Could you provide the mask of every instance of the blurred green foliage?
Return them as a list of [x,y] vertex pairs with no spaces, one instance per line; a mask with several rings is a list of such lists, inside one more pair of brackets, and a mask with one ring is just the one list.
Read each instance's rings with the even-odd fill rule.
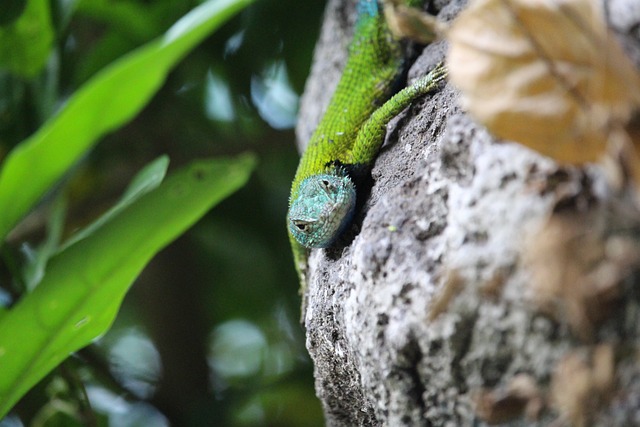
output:
[[[155,257],[132,286],[110,331],[95,343],[73,354],[27,393],[0,426],[39,425],[187,426],[322,425],[321,409],[313,391],[312,368],[304,347],[304,335],[298,322],[299,300],[284,225],[289,185],[297,163],[293,131],[298,98],[307,75],[323,9],[324,1],[257,0],[203,41],[175,66],[145,108],[128,124],[113,129],[60,180],[31,214],[10,232],[2,250],[0,270],[0,306],[11,306],[28,292],[27,268],[48,242],[65,239],[106,213],[141,168],[162,154],[170,157],[170,173],[201,157],[235,156],[248,150],[256,152],[259,164],[247,185],[204,217],[189,231]],[[37,136],[36,131],[72,100],[75,93],[106,67],[160,36],[201,2],[193,0],[10,0],[0,14],[0,157],[5,157],[20,141]],[[115,86],[103,94],[104,115],[125,86]],[[30,12],[32,26],[19,26]],[[33,176],[38,176],[38,165],[33,165]],[[0,320],[8,312],[0,308]]]
[[24,2],[10,1],[8,7],[0,18],[0,22],[4,22],[0,30],[0,63],[14,73],[28,77],[33,77],[42,69],[45,64],[52,46],[54,35],[51,23],[50,8],[47,0],[31,0]]

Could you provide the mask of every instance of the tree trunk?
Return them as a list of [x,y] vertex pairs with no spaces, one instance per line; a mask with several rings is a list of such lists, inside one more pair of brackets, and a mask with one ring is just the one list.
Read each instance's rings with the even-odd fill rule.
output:
[[[324,408],[328,426],[471,425],[497,424],[512,425],[640,425],[639,305],[638,278],[638,215],[626,213],[608,186],[601,167],[565,168],[515,143],[499,142],[458,107],[456,90],[448,83],[445,88],[416,102],[390,124],[386,142],[372,170],[372,189],[349,234],[336,248],[311,251],[306,317],[307,347],[315,365],[316,390]],[[298,129],[299,141],[306,142],[318,121],[339,76],[353,22],[355,1],[330,0],[312,72],[304,95]],[[640,65],[640,10],[637,0],[608,1],[607,16],[633,60]],[[409,71],[409,82],[445,57],[446,42],[437,42],[426,47]],[[433,6],[442,21],[451,21],[467,2],[436,0]]]

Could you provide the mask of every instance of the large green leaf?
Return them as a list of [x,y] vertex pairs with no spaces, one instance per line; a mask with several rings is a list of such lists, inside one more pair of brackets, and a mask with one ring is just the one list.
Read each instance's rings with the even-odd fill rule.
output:
[[84,346],[107,330],[112,322],[124,295],[135,278],[153,255],[197,220],[213,205],[243,185],[246,181],[255,162],[253,156],[242,156],[236,159],[224,159],[201,161],[173,175],[157,188],[134,201],[87,237],[70,246],[49,261],[46,274],[39,285],[0,318],[0,419],[23,394],[70,353]]
[[169,162],[168,156],[161,156],[139,171],[134,178],[120,200],[106,212],[91,224],[77,233],[60,248],[60,238],[63,232],[64,216],[66,207],[64,194],[58,197],[50,214],[47,229],[47,237],[25,266],[23,278],[27,290],[31,291],[40,281],[45,273],[48,260],[57,252],[88,236],[114,216],[143,195],[156,188],[161,183],[165,176]]
[[161,156],[155,160],[140,171],[134,178],[119,201],[106,212],[91,224],[82,230],[74,234],[69,240],[64,243],[62,249],[66,249],[69,246],[87,237],[120,212],[140,197],[156,188],[161,183],[165,176],[169,164],[169,160],[168,156]]
[[94,77],[75,93],[57,115],[41,127],[35,134],[15,148],[6,159],[0,171],[0,240],[4,240],[7,233],[33,206],[48,189],[103,135],[125,123],[139,112],[161,85],[170,69],[199,42],[230,17],[253,0],[210,0],[197,7],[171,27],[163,37],[147,44],[109,66]]

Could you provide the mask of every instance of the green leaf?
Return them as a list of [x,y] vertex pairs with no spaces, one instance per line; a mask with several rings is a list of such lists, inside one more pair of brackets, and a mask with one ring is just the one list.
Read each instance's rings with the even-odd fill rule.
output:
[[118,203],[117,203],[104,214],[90,225],[70,238],[64,245],[61,250],[87,237],[121,211],[140,197],[159,186],[165,176],[169,162],[168,156],[161,156],[146,166],[135,176]]
[[52,205],[52,210],[48,216],[47,225],[47,235],[44,241],[36,251],[27,251],[27,257],[28,261],[23,268],[23,280],[26,288],[29,292],[38,284],[44,275],[47,263],[49,259],[58,249],[61,237],[63,232],[67,206],[65,196],[61,194],[57,197]]
[[162,37],[147,44],[122,58],[100,72],[78,90],[56,116],[42,126],[35,134],[15,148],[7,157],[0,172],[0,241],[33,206],[40,198],[100,137],[122,125],[135,116],[162,84],[171,68],[203,39],[229,18],[254,0],[210,0],[197,7],[172,26]]
[[47,238],[37,250],[30,261],[25,267],[24,280],[26,287],[29,291],[33,290],[44,276],[47,263],[50,257],[76,242],[87,237],[106,222],[140,197],[157,187],[165,177],[169,161],[168,156],[161,156],[143,168],[134,178],[118,203],[87,227],[78,232],[61,247],[59,245],[64,223],[64,216],[66,209],[65,198],[63,194],[57,198],[49,218],[47,230]]
[[0,27],[0,68],[4,68],[14,73],[28,78],[33,77],[42,70],[48,58],[54,37],[48,0],[29,0],[19,18],[4,27]]
[[156,189],[144,195],[96,230],[88,237],[77,242],[50,260],[45,277],[36,289],[21,300],[0,318],[0,419],[24,393],[72,352],[84,346],[108,330],[126,292],[135,278],[153,255],[188,228],[215,204],[245,184],[255,163],[254,156],[245,155],[234,159],[217,159],[197,162],[170,177]]

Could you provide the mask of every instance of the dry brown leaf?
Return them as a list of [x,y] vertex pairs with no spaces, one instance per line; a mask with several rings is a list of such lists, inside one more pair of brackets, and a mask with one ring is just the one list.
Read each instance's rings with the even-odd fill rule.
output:
[[433,42],[445,29],[445,25],[441,23],[433,16],[426,13],[419,9],[407,6],[400,0],[384,0],[384,12],[386,20],[393,34],[399,38],[407,38],[425,44]]
[[519,142],[559,161],[573,163],[589,162],[599,159],[605,151],[610,130],[623,126],[640,103],[640,76],[606,26],[598,0],[476,0],[459,16],[448,33],[450,44],[448,64],[451,81],[462,90],[463,106],[498,137]]
[[530,420],[537,419],[545,404],[542,394],[535,379],[530,375],[522,373],[513,377],[507,386],[503,388],[489,389],[483,389],[474,395],[475,410],[478,417],[489,424],[495,424],[504,423],[523,416]]
[[450,303],[461,291],[465,282],[458,270],[453,269],[446,272],[442,289],[434,299],[429,309],[428,320],[433,322],[437,317],[448,309]]
[[527,243],[523,252],[523,261],[532,274],[530,284],[534,302],[540,310],[547,312],[559,321],[568,323],[574,333],[586,341],[591,341],[598,326],[610,316],[624,294],[622,286],[625,280],[640,269],[640,244],[634,236],[639,227],[636,210],[601,206],[583,212],[571,210],[554,213],[548,221]]
[[615,360],[613,347],[608,344],[600,344],[587,353],[576,351],[570,353],[559,362],[552,377],[551,390],[552,400],[555,407],[559,412],[564,420],[577,427],[590,425],[596,411],[608,402],[611,398],[611,394],[615,381]]

